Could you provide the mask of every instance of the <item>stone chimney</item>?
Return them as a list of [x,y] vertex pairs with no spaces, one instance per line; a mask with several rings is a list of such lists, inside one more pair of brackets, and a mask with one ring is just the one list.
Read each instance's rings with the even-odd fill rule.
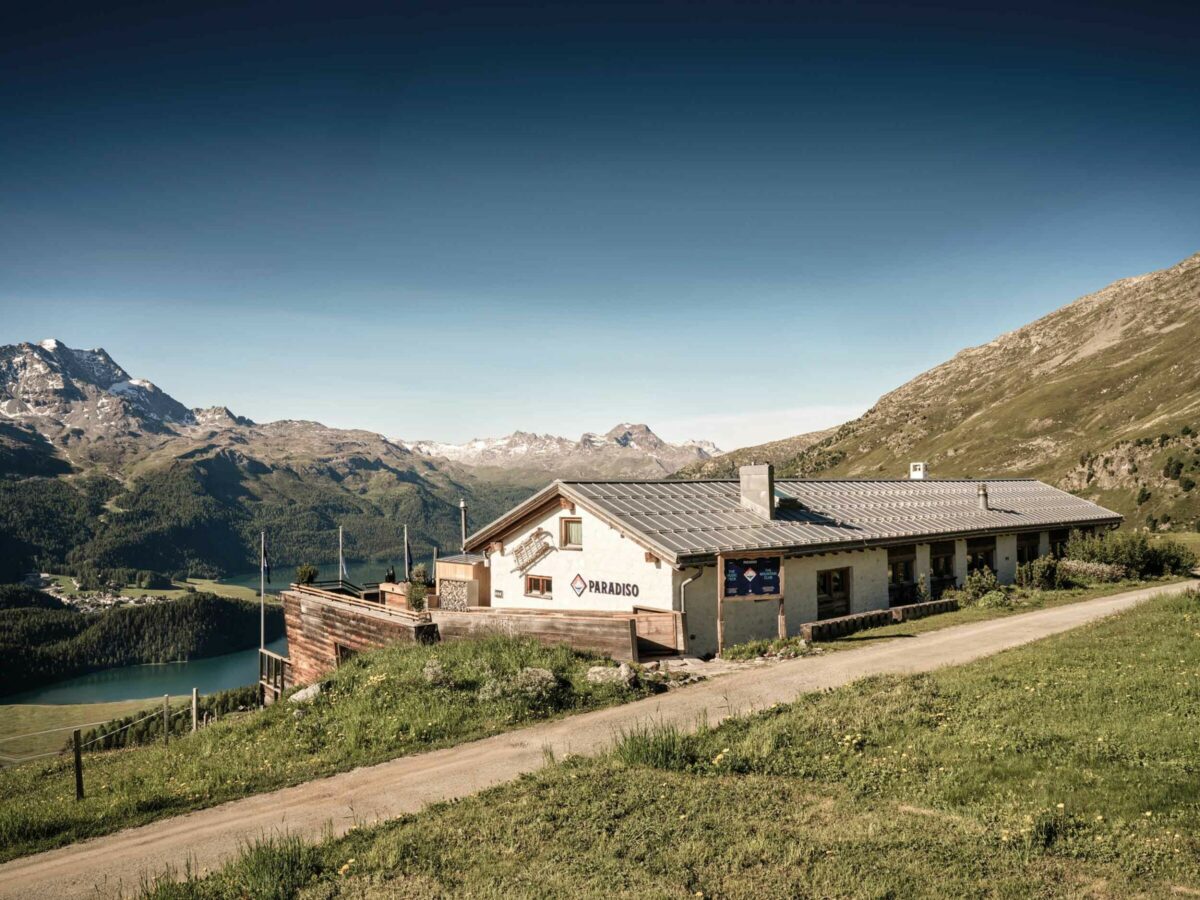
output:
[[927,478],[928,470],[928,465],[924,462],[912,462],[910,465],[909,476],[910,480],[923,480]]
[[978,508],[982,511],[989,511],[990,509],[988,491],[986,484],[980,484],[977,489],[977,502]]
[[775,499],[773,466],[769,464],[743,466],[739,468],[740,488],[740,506],[754,513],[764,519],[769,520],[775,519]]

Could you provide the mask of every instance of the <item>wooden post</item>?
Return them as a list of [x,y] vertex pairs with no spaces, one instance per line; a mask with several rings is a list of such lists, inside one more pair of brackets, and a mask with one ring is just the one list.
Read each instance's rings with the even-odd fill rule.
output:
[[73,747],[75,780],[76,800],[81,801],[84,797],[83,777],[81,752],[82,748],[81,743],[81,731],[77,729],[73,731]]
[[164,744],[168,743],[169,733],[169,695],[164,695],[163,708]]
[[725,559],[724,555],[717,555],[717,601],[716,605],[717,631],[717,656],[720,657],[724,648],[724,632],[723,605],[725,593]]
[[192,717],[192,733],[196,732],[198,728],[198,688],[194,687],[192,690],[192,703],[191,707]]

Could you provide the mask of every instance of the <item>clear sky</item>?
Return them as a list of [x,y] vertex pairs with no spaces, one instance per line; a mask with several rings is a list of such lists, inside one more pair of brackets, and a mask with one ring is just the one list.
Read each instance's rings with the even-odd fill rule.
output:
[[1186,8],[1140,4],[798,3],[441,3],[120,4],[118,9],[45,3],[6,13],[0,48],[0,344],[55,336],[73,346],[104,346],[121,364],[192,406],[223,404],[254,419],[306,418],[403,437],[460,440],[521,429],[570,434],[644,420],[667,438],[710,438],[729,448],[837,423],[926,368],[1119,278],[1166,266],[1200,250],[1200,16]]

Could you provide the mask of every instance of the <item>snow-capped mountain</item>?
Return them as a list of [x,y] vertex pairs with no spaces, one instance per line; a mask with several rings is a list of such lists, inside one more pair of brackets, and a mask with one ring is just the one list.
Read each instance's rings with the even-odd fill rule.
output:
[[651,477],[667,475],[686,465],[719,456],[722,452],[710,441],[690,441],[676,445],[663,441],[647,425],[622,423],[604,434],[585,432],[577,442],[565,437],[519,431],[500,438],[478,438],[462,444],[422,441],[410,442],[405,445],[415,453],[430,457],[446,459],[466,466],[514,469],[565,478],[614,477]]
[[171,425],[194,425],[196,420],[193,412],[148,381],[133,378],[102,349],[81,350],[71,348],[53,338],[36,344],[24,343],[0,347],[0,416],[12,420],[30,420],[41,423],[38,430],[44,432],[55,425],[68,429],[80,429],[95,436],[108,432],[126,433],[132,426],[138,430],[158,432]]

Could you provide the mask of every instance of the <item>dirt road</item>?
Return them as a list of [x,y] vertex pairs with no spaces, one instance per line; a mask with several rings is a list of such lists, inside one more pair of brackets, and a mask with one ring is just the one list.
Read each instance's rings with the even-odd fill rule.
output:
[[355,825],[419,810],[431,802],[467,796],[543,766],[549,749],[558,759],[569,754],[595,754],[607,748],[620,733],[659,720],[692,729],[702,718],[712,725],[730,716],[794,699],[799,694],[840,686],[867,675],[922,672],[949,665],[965,663],[1120,612],[1156,594],[1179,592],[1194,586],[1193,582],[1144,590],[942,630],[733,674],[627,705],[575,716],[442,750],[404,758],[180,816],[0,865],[0,898],[98,896],[136,890],[143,876],[157,874],[170,865],[180,872],[189,860],[195,872],[217,867],[236,853],[245,841],[268,833],[291,832],[316,840],[329,826],[338,835]]

